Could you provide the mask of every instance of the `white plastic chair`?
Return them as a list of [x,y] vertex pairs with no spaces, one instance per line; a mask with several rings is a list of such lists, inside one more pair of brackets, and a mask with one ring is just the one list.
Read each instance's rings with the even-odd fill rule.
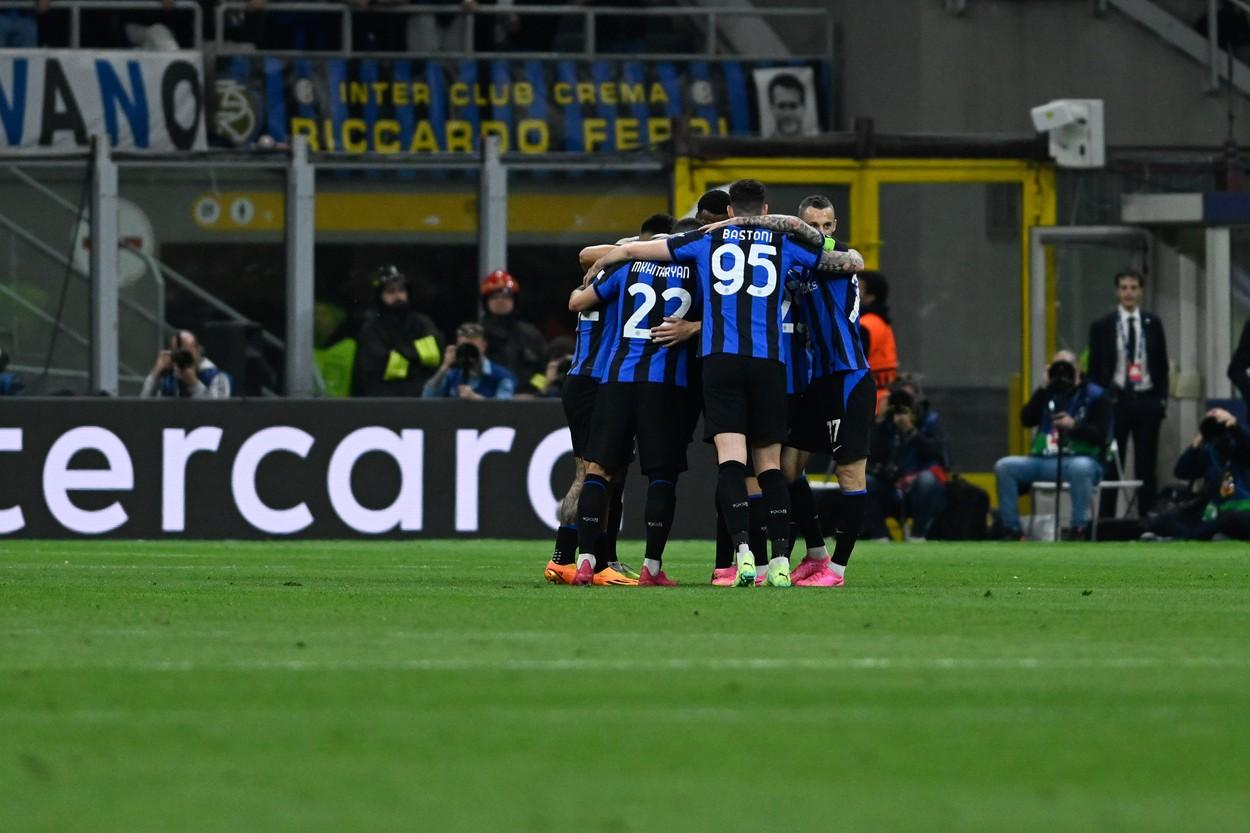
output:
[[[1117,444],[1113,439],[1109,446],[1110,460],[1114,465],[1115,479],[1104,479],[1095,484],[1091,497],[1091,541],[1096,541],[1101,503],[1101,496],[1104,490],[1129,491],[1129,501],[1126,511],[1131,511],[1137,503],[1140,488],[1144,485],[1141,479],[1124,479],[1122,462]],[[1036,497],[1039,492],[1056,493],[1056,485],[1055,481],[1036,481],[1031,485],[1030,494],[1036,508]],[[1057,510],[1060,503],[1060,496],[1056,495],[1055,503]],[[1030,517],[1030,536],[1033,532],[1032,523],[1035,515]],[[1064,482],[1063,487],[1065,491],[1070,490],[1070,483]]]

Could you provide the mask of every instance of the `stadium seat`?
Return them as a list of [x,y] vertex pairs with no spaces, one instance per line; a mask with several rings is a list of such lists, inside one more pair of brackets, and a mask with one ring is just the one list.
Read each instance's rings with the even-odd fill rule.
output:
[[[1096,541],[1099,521],[1099,511],[1103,491],[1111,489],[1129,492],[1129,500],[1125,514],[1133,510],[1137,503],[1139,491],[1143,484],[1142,479],[1124,479],[1122,462],[1118,447],[1114,441],[1110,444],[1109,462],[1112,464],[1115,475],[1113,479],[1104,479],[1095,484],[1091,497],[1091,514],[1090,541]],[[1030,494],[1035,506],[1038,493],[1055,493],[1057,484],[1053,481],[1037,481],[1032,484]],[[1069,490],[1069,484],[1063,483],[1064,490]],[[1030,534],[1032,534],[1032,520],[1030,520]]]

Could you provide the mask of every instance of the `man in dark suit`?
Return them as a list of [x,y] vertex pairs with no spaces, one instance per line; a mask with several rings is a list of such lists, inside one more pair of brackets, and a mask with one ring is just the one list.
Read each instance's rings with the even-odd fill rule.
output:
[[[1098,384],[1112,391],[1116,399],[1114,411],[1114,434],[1122,459],[1127,453],[1128,440],[1131,435],[1137,477],[1144,482],[1139,496],[1142,515],[1152,508],[1157,491],[1156,467],[1160,425],[1165,416],[1169,386],[1169,364],[1163,327],[1157,316],[1140,309],[1145,280],[1140,274],[1129,270],[1123,270],[1114,277],[1119,304],[1117,311],[1092,323],[1089,338],[1089,377]],[[1111,490],[1104,495],[1102,515],[1113,514],[1116,494]]]

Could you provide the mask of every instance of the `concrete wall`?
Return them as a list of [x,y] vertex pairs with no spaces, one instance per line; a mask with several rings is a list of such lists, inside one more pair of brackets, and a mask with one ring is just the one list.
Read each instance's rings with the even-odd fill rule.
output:
[[[1204,94],[1206,68],[1115,10],[1100,18],[1092,15],[1090,0],[968,0],[967,11],[959,17],[945,12],[941,0],[828,0],[809,4],[831,8],[841,32],[842,123],[833,127],[847,130],[855,116],[873,117],[882,132],[1031,133],[1028,107],[1061,97],[1102,98],[1105,102],[1108,145],[1214,146],[1226,139],[1226,98]],[[1239,95],[1235,105],[1236,135],[1242,143],[1250,141],[1250,101]],[[1190,23],[1201,13],[1203,1],[1171,0],[1162,5]],[[801,0],[756,0],[756,5],[809,5]]]

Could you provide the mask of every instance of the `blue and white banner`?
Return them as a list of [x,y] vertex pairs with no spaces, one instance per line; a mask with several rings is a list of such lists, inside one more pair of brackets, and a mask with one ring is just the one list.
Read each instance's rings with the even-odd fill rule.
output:
[[141,52],[69,50],[0,50],[0,152],[22,152],[36,154],[80,152],[88,148],[92,134],[107,134],[114,148],[121,151],[170,152],[205,149],[204,105],[201,55],[197,52]]

